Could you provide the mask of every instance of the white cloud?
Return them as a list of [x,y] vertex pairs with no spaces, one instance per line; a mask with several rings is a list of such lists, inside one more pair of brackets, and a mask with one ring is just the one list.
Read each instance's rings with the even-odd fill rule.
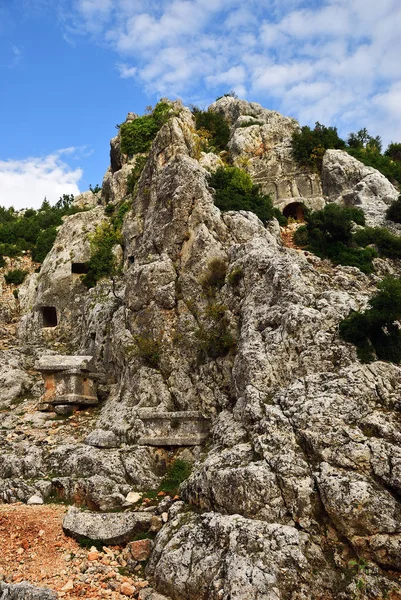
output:
[[75,148],[66,148],[44,157],[32,157],[21,160],[14,160],[0,161],[0,205],[8,207],[13,205],[15,209],[31,207],[39,209],[45,197],[52,205],[64,194],[79,194],[78,184],[83,174],[80,168],[73,169],[63,160],[62,156],[75,154]]
[[188,101],[210,97],[213,91],[217,96],[231,88],[268,106],[272,102],[280,110],[312,123],[316,120],[338,125],[340,130],[384,126],[384,138],[391,129],[385,122],[392,115],[396,128],[393,132],[401,141],[401,126],[397,107],[398,97],[397,86],[401,81],[401,37],[399,33],[401,6],[399,0],[321,0],[312,4],[309,0],[249,0],[246,4],[240,0],[74,0],[76,9],[73,25],[80,33],[87,32],[100,43],[108,45],[119,57],[117,67],[122,78],[131,77],[150,94],[181,96]]

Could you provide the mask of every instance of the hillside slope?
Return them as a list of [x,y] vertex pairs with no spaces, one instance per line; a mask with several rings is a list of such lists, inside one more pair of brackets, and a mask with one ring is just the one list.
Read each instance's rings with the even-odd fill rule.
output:
[[[386,362],[359,363],[355,347],[341,340],[337,326],[353,310],[364,310],[382,275],[400,276],[400,261],[375,259],[376,274],[366,275],[354,267],[336,266],[303,250],[284,247],[276,219],[264,225],[252,212],[240,211],[221,212],[214,204],[208,173],[222,164],[222,156],[202,150],[192,113],[176,101],[151,146],[135,187],[130,179],[139,157],[121,154],[121,132],[111,143],[111,165],[104,180],[100,204],[64,219],[54,244],[39,273],[31,274],[19,290],[21,317],[14,347],[5,349],[0,359],[10,380],[21,377],[21,387],[0,397],[1,448],[0,493],[4,501],[24,500],[39,492],[44,499],[56,496],[101,511],[123,508],[128,491],[156,489],[173,458],[194,462],[192,473],[181,487],[181,503],[158,534],[146,571],[156,590],[171,600],[239,600],[401,598],[400,409],[401,367]],[[298,123],[258,105],[224,97],[210,107],[230,121],[229,148],[234,165],[245,168],[279,208],[302,202],[307,208],[320,209],[329,201],[358,205],[364,210],[369,224],[385,224],[385,210],[399,193],[383,176],[339,150],[329,150],[324,158],[322,175],[300,168],[291,157],[291,136]],[[49,354],[92,355],[102,379],[99,385],[101,404],[54,424],[55,414],[37,410],[42,383],[33,365],[40,356]],[[150,417],[179,419],[192,418],[195,410],[210,419],[210,436],[204,443],[190,427],[180,444],[147,442],[154,434]],[[113,227],[111,274],[88,289],[82,281],[97,247],[94,235]],[[49,324],[46,308],[53,307],[58,321]],[[113,435],[113,444],[104,444],[104,430]]]

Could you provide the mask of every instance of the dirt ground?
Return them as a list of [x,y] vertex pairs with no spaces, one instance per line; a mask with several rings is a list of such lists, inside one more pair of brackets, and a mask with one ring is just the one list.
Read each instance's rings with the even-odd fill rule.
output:
[[128,549],[119,547],[100,548],[100,553],[93,548],[83,548],[74,540],[64,535],[62,528],[62,521],[67,508],[63,505],[28,506],[20,503],[9,505],[0,505],[0,579],[10,584],[25,581],[40,587],[46,587],[58,593],[58,597],[67,599],[80,598],[90,599],[107,598],[114,600],[130,597],[137,598],[140,590],[149,584],[140,577],[141,565],[137,567],[138,577],[127,573]]

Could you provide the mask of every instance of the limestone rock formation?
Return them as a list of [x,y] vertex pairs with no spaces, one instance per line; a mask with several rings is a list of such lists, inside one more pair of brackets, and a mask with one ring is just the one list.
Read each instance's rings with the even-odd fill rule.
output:
[[390,204],[399,197],[399,191],[380,172],[373,168],[366,166],[351,156],[344,150],[327,150],[323,158],[322,179],[323,194],[331,201],[360,208],[364,211],[367,225],[372,226],[381,226],[386,222],[385,214]]
[[[172,103],[171,116],[155,137],[144,168],[132,194],[127,194],[127,176],[134,162],[122,155],[119,135],[112,142],[111,165],[104,182],[102,201],[117,206],[129,203],[122,227],[123,249],[120,272],[87,290],[71,265],[84,264],[91,258],[90,233],[108,217],[102,204],[66,219],[42,268],[23,288],[18,359],[9,366],[28,378],[8,396],[2,395],[1,429],[0,496],[5,501],[26,500],[33,495],[62,498],[100,512],[125,507],[129,492],[156,490],[173,458],[193,462],[193,470],[180,491],[183,502],[163,504],[164,524],[156,538],[147,571],[155,591],[140,593],[149,600],[226,600],[384,599],[401,597],[400,570],[400,366],[378,361],[365,366],[358,361],[355,348],[339,338],[338,323],[352,311],[365,309],[382,273],[400,273],[396,261],[380,260],[377,274],[366,275],[354,267],[338,267],[307,252],[284,246],[277,220],[264,225],[252,212],[221,212],[214,204],[208,176],[223,157],[198,153],[193,114],[179,103]],[[326,200],[358,204],[372,223],[383,223],[384,208],[397,193],[390,183],[339,150],[326,152],[321,183],[318,175],[299,168],[292,159],[290,139],[298,123],[258,105],[224,97],[211,107],[227,116],[231,125],[229,146],[235,164],[244,166],[281,207],[300,200],[318,209]],[[103,378],[99,385],[100,407],[88,407],[57,423],[53,412],[38,412],[37,402],[43,391],[28,368],[40,355],[90,355]],[[65,527],[76,534],[115,541],[116,537],[92,532],[93,522],[135,519],[135,512],[95,514],[71,510]],[[11,400],[22,393],[22,403],[12,409]],[[24,397],[26,384],[36,399]]]
[[310,208],[316,210],[322,208],[324,203],[320,179],[318,175],[298,166],[292,156],[291,147],[292,134],[300,128],[295,119],[283,116],[275,111],[265,109],[258,103],[250,103],[226,95],[211,105],[211,109],[224,115],[230,122],[232,126],[232,131],[228,147],[236,165],[246,169],[250,172],[255,183],[259,184],[266,193],[270,194],[275,205],[281,209],[294,202],[302,202]]

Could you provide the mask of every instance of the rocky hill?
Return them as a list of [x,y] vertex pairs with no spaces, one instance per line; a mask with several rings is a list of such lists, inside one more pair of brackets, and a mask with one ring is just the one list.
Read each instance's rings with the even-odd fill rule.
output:
[[[365,310],[383,275],[400,276],[399,259],[374,258],[375,273],[365,274],[355,267],[335,265],[301,249],[285,246],[276,218],[264,225],[254,213],[242,210],[222,212],[215,204],[209,174],[225,163],[227,152],[206,152],[193,113],[178,102],[169,103],[165,117],[148,151],[123,153],[127,132],[135,130],[136,115],[130,114],[111,144],[111,162],[100,193],[87,192],[74,201],[83,211],[66,217],[39,273],[31,273],[19,289],[18,335],[0,353],[2,369],[0,399],[0,498],[5,502],[58,499],[99,512],[122,511],[131,518],[139,505],[128,498],[129,493],[157,491],[170,465],[192,463],[192,472],[181,485],[180,498],[136,515],[164,514],[145,572],[154,587],[140,597],[150,600],[283,600],[375,598],[401,598],[400,366],[387,361],[359,362],[356,348],[339,337],[339,323],[354,310]],[[386,220],[386,210],[400,193],[383,175],[340,150],[326,150],[321,174],[299,166],[292,156],[291,139],[299,124],[257,104],[224,96],[209,108],[228,122],[230,163],[245,170],[286,216],[297,216],[300,207],[318,211],[330,202],[362,208],[368,225],[398,228]],[[99,405],[84,385],[96,371]],[[86,515],[71,511],[69,530],[79,529]],[[53,387],[66,385],[62,401],[52,402]],[[102,265],[109,261],[108,274],[96,271],[96,256]],[[80,361],[68,362],[71,357],[92,357],[90,367]],[[64,382],[74,376],[74,393]],[[40,371],[47,376],[45,392]]]

